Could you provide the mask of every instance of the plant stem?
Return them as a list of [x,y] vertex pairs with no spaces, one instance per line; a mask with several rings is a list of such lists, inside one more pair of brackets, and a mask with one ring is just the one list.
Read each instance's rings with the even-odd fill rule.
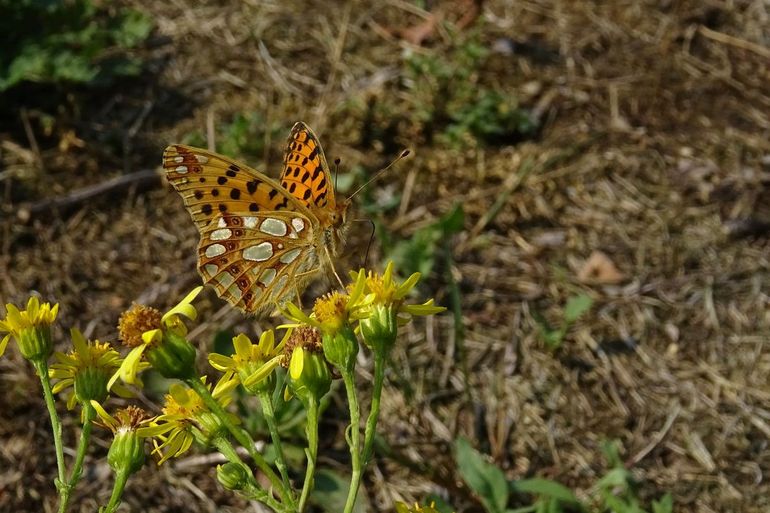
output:
[[271,437],[276,453],[276,459],[275,464],[279,471],[284,485],[288,490],[292,490],[288,475],[287,466],[285,460],[280,437],[278,430],[273,407],[271,394],[265,390],[260,390],[258,394],[259,399],[262,406],[263,413],[269,429]]
[[350,439],[348,440],[350,447],[352,473],[349,491],[344,509],[344,513],[351,513],[355,505],[358,493],[362,473],[361,458],[360,435],[360,410],[356,394],[354,373],[345,369],[341,369],[342,378],[346,389],[350,415]]
[[86,455],[92,429],[92,421],[96,415],[96,411],[89,401],[81,402],[83,409],[83,424],[75,461],[71,471],[69,480],[67,484],[69,489],[74,489],[82,476],[82,468]]
[[288,489],[285,488],[279,476],[270,467],[262,455],[256,450],[254,442],[246,431],[234,424],[220,404],[215,400],[208,389],[199,379],[195,378],[186,379],[185,383],[193,389],[199,396],[209,410],[217,416],[228,431],[238,442],[242,446],[246,449],[253,460],[260,469],[268,478],[273,486],[279,493],[283,501],[290,504],[293,503],[292,497]]
[[236,464],[242,467],[248,476],[248,481],[243,490],[244,494],[250,498],[264,503],[277,512],[285,511],[286,507],[274,499],[269,492],[260,487],[254,478],[253,473],[249,467],[242,461],[237,452],[228,439],[220,436],[213,439],[212,443],[217,449],[223,455],[231,462]]
[[318,447],[319,404],[317,398],[313,397],[308,401],[307,408],[307,416],[306,433],[308,441],[308,448],[306,449],[307,465],[305,477],[297,511],[301,513],[304,511],[310,491],[313,487],[314,473]]
[[374,362],[374,380],[372,393],[371,408],[366,422],[364,439],[363,460],[363,466],[367,465],[372,455],[374,438],[380,409],[380,401],[384,379],[385,361],[387,356],[383,355],[375,355]]
[[112,494],[110,500],[102,513],[113,513],[118,507],[126,484],[130,474],[127,470],[119,470],[121,471],[116,471],[114,484]]
[[62,439],[62,427],[56,411],[53,394],[48,373],[48,366],[46,361],[41,359],[32,362],[37,372],[40,379],[46,406],[48,410],[51,423],[57,461],[58,473],[58,477],[56,483],[60,498],[59,513],[65,512],[69,503],[70,490],[67,484]]

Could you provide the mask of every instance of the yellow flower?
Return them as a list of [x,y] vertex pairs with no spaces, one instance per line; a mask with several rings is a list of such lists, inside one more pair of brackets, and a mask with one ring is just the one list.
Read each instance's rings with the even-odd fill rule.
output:
[[50,355],[52,348],[50,329],[51,324],[55,321],[59,307],[58,303],[52,307],[49,302],[41,304],[36,296],[31,296],[28,301],[26,310],[21,311],[12,304],[6,304],[6,318],[0,320],[0,334],[7,333],[0,342],[0,357],[4,352],[12,335],[15,339],[23,356],[31,360],[45,360]]
[[151,435],[149,431],[152,418],[143,410],[135,406],[131,406],[117,411],[114,417],[107,413],[97,401],[90,401],[96,411],[99,418],[94,423],[113,431],[114,437],[108,453],[108,463],[117,472],[124,472],[131,474],[139,470],[143,465],[145,460],[144,445],[144,440]]
[[[67,404],[68,409],[72,409],[77,401],[81,403],[92,400],[103,402],[108,396],[107,384],[110,377],[120,365],[122,361],[120,354],[107,343],[103,343],[97,340],[93,341],[87,341],[79,330],[72,328],[71,333],[74,349],[67,354],[58,351],[53,354],[57,362],[52,364],[49,373],[49,377],[60,380],[53,386],[53,393],[59,393],[72,385],[74,393],[70,395]],[[117,394],[123,397],[129,397],[131,391],[117,384],[113,389]]]
[[179,303],[163,315],[156,309],[140,305],[135,305],[121,315],[118,328],[121,339],[126,346],[133,348],[123,361],[117,372],[113,375],[108,384],[109,390],[119,378],[126,384],[138,384],[137,374],[142,368],[142,362],[145,352],[151,352],[149,362],[166,377],[175,378],[186,378],[194,370],[195,349],[186,340],[187,329],[182,320],[181,315],[195,321],[197,312],[191,303],[203,289],[199,286],[194,289]]
[[275,367],[281,364],[283,357],[283,349],[292,331],[287,331],[282,341],[276,346],[273,330],[267,330],[262,333],[258,344],[253,344],[245,334],[240,334],[232,339],[235,353],[228,357],[217,353],[209,354],[209,363],[216,369],[225,373],[221,380],[227,382],[231,380],[243,384],[246,389],[255,394],[262,387],[269,389],[275,384],[270,378]]
[[359,327],[365,343],[381,356],[387,353],[395,342],[397,335],[398,326],[407,324],[414,315],[431,315],[444,311],[444,307],[434,306],[432,299],[422,304],[412,305],[406,303],[405,299],[408,293],[415,287],[420,277],[419,273],[412,274],[407,280],[399,284],[393,280],[393,263],[389,262],[386,267],[385,272],[381,275],[370,271],[366,279],[366,289],[372,297],[371,303],[367,308],[368,315],[361,319]]
[[440,513],[435,507],[435,503],[431,503],[430,506],[420,506],[419,504],[415,503],[413,507],[410,507],[404,503],[398,501],[395,506],[396,506],[396,513]]
[[[224,433],[225,429],[218,417],[207,408],[198,394],[187,386],[178,383],[173,385],[169,388],[169,392],[165,397],[165,405],[163,409],[163,414],[154,419],[152,427],[148,428],[146,433],[162,442],[155,442],[154,454],[160,454],[159,465],[173,457],[177,457],[187,451],[195,440],[205,443],[213,437],[220,436]],[[230,403],[231,397],[230,393],[238,382],[220,380],[212,392],[213,398],[223,407]],[[237,417],[231,415],[230,420],[235,423],[239,422]],[[202,376],[201,381],[206,385],[206,377]]]

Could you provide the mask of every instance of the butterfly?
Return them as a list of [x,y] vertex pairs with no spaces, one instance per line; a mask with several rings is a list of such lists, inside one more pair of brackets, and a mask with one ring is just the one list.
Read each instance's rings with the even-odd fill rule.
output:
[[198,270],[205,283],[213,286],[218,296],[245,312],[258,313],[272,305],[281,305],[294,294],[298,294],[326,262],[334,269],[332,260],[342,242],[350,198],[337,202],[329,166],[317,137],[307,125],[299,121],[292,129],[286,145],[282,174],[277,181],[243,164],[222,155],[186,145],[174,144],[167,147],[163,155],[163,165],[169,182],[180,195],[200,234],[198,249]]

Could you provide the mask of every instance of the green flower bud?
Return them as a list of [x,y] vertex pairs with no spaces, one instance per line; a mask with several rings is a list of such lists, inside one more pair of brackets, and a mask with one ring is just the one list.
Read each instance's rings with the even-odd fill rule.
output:
[[353,331],[347,324],[333,334],[324,332],[322,336],[323,350],[327,360],[338,368],[351,373],[354,369],[359,348],[358,340]]
[[108,453],[108,462],[111,468],[116,472],[125,472],[130,475],[138,471],[145,463],[144,438],[140,437],[135,430],[124,428],[116,432]]
[[398,328],[397,315],[397,309],[391,305],[373,305],[370,314],[367,318],[361,319],[360,324],[361,333],[366,344],[374,351],[376,355],[383,356],[389,353],[396,340]]
[[173,378],[182,380],[195,378],[197,374],[195,363],[196,355],[196,349],[185,337],[171,330],[168,330],[163,333],[163,339],[161,343],[153,347],[146,352],[146,357],[152,366],[163,376],[167,378]]
[[248,483],[248,475],[243,466],[233,462],[229,462],[222,465],[217,466],[217,479],[227,490],[242,490]]

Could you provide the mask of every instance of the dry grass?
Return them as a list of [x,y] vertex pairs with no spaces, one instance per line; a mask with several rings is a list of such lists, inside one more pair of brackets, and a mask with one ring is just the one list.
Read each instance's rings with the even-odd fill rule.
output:
[[[204,5],[177,0],[160,4],[129,1],[152,14],[163,38],[147,55],[156,71],[129,88],[101,96],[68,136],[32,137],[23,131],[3,133],[1,301],[22,302],[32,290],[62,304],[62,326],[78,325],[86,334],[114,340],[117,315],[133,301],[167,306],[198,281],[194,268],[195,231],[177,197],[164,187],[130,188],[110,197],[101,196],[70,210],[34,215],[24,224],[15,215],[22,206],[127,172],[157,167],[163,146],[193,131],[207,133],[239,112],[259,112],[268,126],[287,127],[302,118],[319,132],[329,155],[343,157],[343,165],[377,167],[404,145],[415,149],[415,158],[375,186],[377,195],[409,190],[387,224],[393,234],[405,238],[461,202],[466,211],[466,230],[456,237],[450,267],[443,260],[428,281],[440,303],[448,304],[448,273],[460,284],[463,332],[460,338],[450,315],[410,327],[396,353],[383,405],[382,432],[392,454],[377,459],[366,476],[374,511],[391,511],[393,500],[417,500],[431,491],[449,495],[458,511],[482,511],[458,480],[448,448],[458,435],[469,436],[514,478],[536,475],[560,480],[585,496],[605,469],[599,448],[602,439],[621,439],[625,460],[641,481],[644,498],[671,490],[679,512],[767,511],[770,473],[770,254],[768,240],[770,217],[770,11],[765,1],[486,2],[473,28],[454,36],[441,24],[423,48],[406,43],[398,31],[421,24],[428,14],[406,1],[340,3],[316,13],[295,0]],[[410,117],[411,94],[401,83],[404,52],[447,54],[454,40],[467,38],[472,30],[485,47],[516,51],[493,54],[474,79],[517,96],[542,117],[540,136],[523,144],[458,149],[426,141],[425,127]],[[42,511],[52,509],[54,465],[47,424],[32,372],[13,352],[0,361],[0,511]],[[162,469],[147,468],[129,485],[126,511],[230,511],[240,504],[219,490],[208,467],[183,464]],[[596,303],[554,354],[539,341],[533,310],[557,321],[568,296],[588,293]],[[252,331],[255,321],[243,318],[207,294],[201,304],[200,340],[208,340],[218,326]],[[619,284],[586,284],[576,277],[593,251],[603,251],[625,277]],[[76,499],[87,512],[108,496],[111,483],[105,468],[96,465]],[[344,416],[330,422],[326,464],[341,451]],[[275,171],[282,140],[266,130],[262,165]],[[361,261],[368,235],[355,229],[348,252],[352,266]],[[456,22],[467,7],[460,1],[441,5],[443,19]],[[492,219],[488,214],[501,193],[504,206]],[[529,161],[533,167],[521,180],[510,179]]]

